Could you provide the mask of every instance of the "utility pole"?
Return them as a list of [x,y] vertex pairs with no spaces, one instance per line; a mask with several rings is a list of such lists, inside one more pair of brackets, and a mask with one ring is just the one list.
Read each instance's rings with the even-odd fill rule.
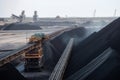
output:
[[116,15],[117,10],[115,8],[113,16],[114,18]]
[[26,44],[27,42],[27,29],[26,31]]
[[96,8],[93,13],[93,17],[97,16],[96,15]]
[[66,18],[69,18],[67,17],[69,16],[65,15]]

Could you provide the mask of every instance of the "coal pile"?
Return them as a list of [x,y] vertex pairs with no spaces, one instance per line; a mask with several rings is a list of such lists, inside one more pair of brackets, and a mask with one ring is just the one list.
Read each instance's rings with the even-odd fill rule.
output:
[[[72,56],[70,62],[69,60],[69,64],[64,77],[67,78],[69,76],[70,76],[76,72],[80,69],[84,67],[86,65],[92,60],[102,53],[103,52],[109,47],[111,47],[110,44],[113,45],[110,43],[113,43],[115,45],[113,42],[114,42],[114,39],[110,37],[112,36],[110,35],[118,34],[115,32],[120,31],[120,18],[118,18],[118,19],[114,21],[98,32],[93,34],[80,43],[78,45],[72,52]],[[113,68],[110,70],[108,70],[112,72],[112,70],[114,71],[116,68],[115,67],[119,67],[120,65],[118,62],[117,66],[115,65],[111,65],[111,67],[114,67],[114,69]],[[109,65],[106,63],[105,63],[107,66],[108,68],[111,63],[112,64],[112,62],[109,62]],[[110,72],[108,75],[104,76],[104,78],[106,77],[110,77]],[[113,60],[119,59],[117,60],[119,61],[120,59],[118,58],[113,58]],[[96,76],[97,79],[94,80],[99,80],[99,78]],[[120,36],[116,36],[116,37],[120,37]],[[93,79],[89,79],[87,80],[91,80]],[[116,48],[113,49],[117,50]],[[105,67],[104,67],[104,68],[108,69]],[[113,76],[112,80],[114,78]],[[100,79],[100,80],[104,80],[102,79]],[[104,71],[103,72],[104,74]]]
[[77,22],[64,21],[40,21],[38,22],[32,23],[40,26],[69,26],[77,24],[75,23]]
[[67,31],[57,36],[49,41],[45,42],[43,48],[44,46],[43,50],[44,48],[44,56],[43,57],[44,67],[51,71],[53,70],[53,69],[60,57],[62,52],[63,52],[68,42],[71,37],[75,38],[74,48],[80,41],[83,41],[81,40],[85,39],[86,29],[82,27],[78,28],[76,28],[69,31]]
[[115,51],[114,51],[106,61],[100,66],[95,70],[88,76],[86,76],[85,80],[120,80],[120,67],[119,69],[120,65],[120,62],[119,64],[120,58],[120,54]]
[[[119,80],[120,78],[120,58],[120,53],[119,55],[120,49],[120,18],[117,19],[98,32],[96,32],[92,34],[88,37],[84,39],[81,39],[85,32],[85,30],[81,29],[80,28],[80,32],[79,29],[74,29],[72,30],[64,33],[56,37],[48,42],[44,43],[44,44],[49,46],[44,46],[44,55],[43,59],[45,68],[46,68],[51,71],[52,71],[55,65],[59,59],[62,53],[65,48],[67,43],[70,38],[76,38],[75,43],[73,47],[71,58],[70,57],[69,63],[65,72],[64,79],[69,80],[106,80]],[[81,76],[85,78],[79,78],[81,77],[80,75],[82,74],[81,70],[93,60],[100,56],[102,53],[107,54],[110,54],[105,61],[105,62],[98,66],[96,70],[91,71],[89,75],[88,75],[87,71],[84,75]],[[105,51],[110,47],[113,49],[108,50],[108,52],[106,53]],[[83,34],[81,33],[82,31],[83,30]],[[80,71],[81,73],[77,73]],[[75,79],[76,78],[78,79]]]
[[[93,69],[97,66],[93,64],[92,63],[91,66],[86,66],[84,66],[84,67],[80,69],[76,72],[66,79],[67,80],[79,80],[77,79],[82,80],[119,80],[120,78],[119,76],[120,72],[120,68],[119,70],[120,64],[119,62],[120,60],[119,52],[118,54],[117,52],[113,50],[112,49],[107,52],[109,53],[104,53],[104,55],[108,54],[110,55],[106,57],[108,58],[94,70],[92,72],[92,68]],[[102,58],[101,62],[104,60],[103,57]],[[92,65],[91,71],[90,68]],[[102,52],[100,55],[103,54]],[[113,51],[111,52],[110,53],[111,50]],[[95,57],[98,58],[98,57],[99,56]],[[86,69],[84,68],[86,67]],[[84,73],[85,72],[87,73]]]
[[116,32],[112,34],[109,40],[111,40],[109,42],[111,47],[114,49],[116,49],[119,53],[120,51],[120,27]]
[[37,30],[41,29],[40,26],[30,23],[11,23],[13,24],[8,24],[3,26],[2,29],[3,30]]
[[4,27],[0,25],[0,30]]
[[0,67],[0,79],[3,80],[28,80],[24,78],[14,67],[14,66],[8,63],[9,64],[3,65],[5,66]]
[[[71,30],[64,32],[53,38],[43,43],[43,49],[44,55],[42,59],[43,63],[43,69],[51,73],[63,52],[70,38],[74,38],[75,39],[72,51],[71,52],[72,55],[71,56],[66,69],[63,79],[66,80],[120,80],[120,18],[119,18],[114,21],[99,31],[94,33],[87,37],[86,34],[86,29],[83,27],[75,28]],[[7,64],[0,68],[0,78],[4,80],[8,80],[8,78],[12,80],[26,80],[25,79],[11,64]],[[47,76],[48,79],[49,76],[50,75],[44,75],[45,77]],[[13,74],[9,74],[12,72],[13,72]],[[7,79],[6,76],[6,75],[8,75]],[[46,79],[46,78],[43,78],[44,79],[48,80]],[[17,76],[17,79],[16,78]]]
[[103,21],[105,20],[101,20],[97,22],[92,21],[88,21],[80,25],[89,27],[90,25],[90,27],[93,26],[104,26],[108,24],[108,22]]

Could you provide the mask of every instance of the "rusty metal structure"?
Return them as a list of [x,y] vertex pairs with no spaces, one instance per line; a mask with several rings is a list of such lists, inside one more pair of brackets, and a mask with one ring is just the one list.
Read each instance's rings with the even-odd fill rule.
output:
[[19,22],[23,22],[25,20],[26,14],[25,16],[25,11],[23,10],[20,15],[21,16],[18,16],[14,14],[12,14],[11,18],[12,16],[12,18],[17,20]]
[[[40,43],[36,43],[28,44],[22,47],[17,49],[10,52],[6,52],[6,53],[0,55],[0,66],[2,66],[7,63],[12,61],[18,57],[22,54],[30,53],[28,52],[34,49],[39,49],[41,46],[41,41]],[[45,36],[49,37],[46,39],[49,39],[56,36],[56,35],[60,34],[65,31],[73,29],[71,28],[65,28],[67,29],[60,30],[52,33],[48,35]]]

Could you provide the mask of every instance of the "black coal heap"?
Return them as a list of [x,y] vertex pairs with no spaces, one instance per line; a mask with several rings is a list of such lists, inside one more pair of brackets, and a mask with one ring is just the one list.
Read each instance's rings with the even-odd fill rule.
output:
[[[82,27],[76,28],[69,31],[64,32],[54,38],[50,39],[50,40],[43,43],[44,44],[43,48],[44,54],[42,61],[43,61],[43,68],[46,70],[50,70],[48,71],[52,72],[55,66],[64,50],[70,38],[75,38],[74,45],[73,44],[72,54],[69,61],[67,68],[64,75],[64,79],[67,80],[120,80],[120,18],[119,18],[114,21],[99,31],[94,33],[87,37],[86,34],[86,29]],[[7,64],[0,68],[0,79],[5,80],[26,80],[11,64]],[[90,62],[99,57],[99,55],[104,54],[102,53],[108,49],[109,48],[110,48],[108,52],[104,53],[105,54],[111,53],[110,54],[106,60],[94,70],[89,73],[89,76],[88,73],[89,72],[85,72],[82,79],[80,78],[82,73],[83,72],[79,73],[79,71],[88,65]],[[75,79],[76,78],[78,79]]]
[[[72,30],[64,33],[56,37],[52,40],[50,40],[48,44],[48,42],[45,43],[46,45],[49,44],[45,49],[45,54],[43,60],[44,60],[44,64],[45,68],[50,69],[48,70],[52,71],[60,57],[68,42],[70,38],[75,38],[75,43],[73,48],[71,57],[69,61],[69,63],[65,72],[64,79],[68,79],[69,80],[70,75],[71,76],[74,74],[89,63],[91,61],[102,53],[108,48],[111,47],[113,51],[114,50],[116,51],[113,53],[112,54],[107,61],[98,68],[83,80],[116,80],[120,79],[120,62],[119,64],[120,58],[120,54],[119,56],[120,48],[120,28],[120,18],[119,18],[114,21],[98,32],[96,32],[90,35],[90,36],[83,40],[83,38],[81,41],[82,34],[84,34],[84,30],[79,28],[75,29]],[[70,80],[74,80],[74,78],[73,76]]]

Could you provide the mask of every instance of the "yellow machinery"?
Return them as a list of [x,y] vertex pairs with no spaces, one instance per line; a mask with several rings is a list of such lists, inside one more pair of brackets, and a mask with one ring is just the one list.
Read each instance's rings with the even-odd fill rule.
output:
[[32,35],[30,39],[29,38],[29,43],[35,43],[40,46],[38,48],[34,48],[34,49],[25,54],[25,66],[24,64],[25,68],[25,71],[35,71],[33,70],[37,71],[35,70],[39,71],[41,67],[40,62],[41,64],[41,58],[43,54],[42,49],[42,42],[45,38],[45,35],[42,33],[38,34],[36,34]]
[[42,47],[41,49],[34,49],[30,51],[30,52],[25,54],[25,71],[37,71],[35,70],[39,71],[41,67],[40,63],[41,64],[42,51]]
[[30,71],[37,70],[37,71],[42,67],[41,64],[41,58],[43,55],[42,48],[42,44],[44,40],[48,40],[50,38],[54,37],[58,34],[65,31],[66,30],[70,30],[68,29],[63,29],[65,30],[61,30],[48,35],[42,34],[44,33],[39,33],[32,35],[29,39],[29,44],[35,43],[33,44],[40,46],[36,48],[36,47],[28,52],[29,53],[25,53],[25,71]]
[[39,33],[32,35],[30,39],[29,37],[29,43],[40,43],[44,38],[45,40],[45,35],[42,33]]

